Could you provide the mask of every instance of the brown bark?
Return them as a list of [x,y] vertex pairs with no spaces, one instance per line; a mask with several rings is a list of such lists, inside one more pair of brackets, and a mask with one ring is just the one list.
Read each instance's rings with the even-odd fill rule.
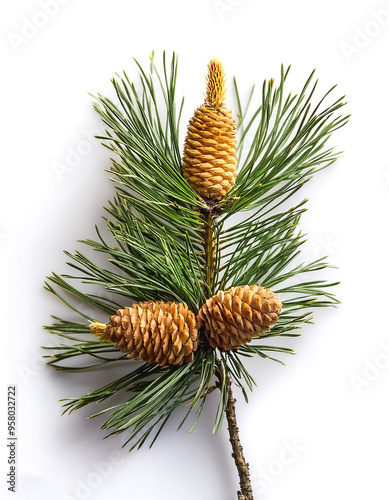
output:
[[[235,406],[236,401],[233,396],[230,376],[227,372],[225,381],[228,395],[227,403],[225,411],[228,425],[229,437],[233,451],[232,455],[238,472],[240,484],[240,489],[237,493],[238,500],[254,500],[251,484],[249,469],[249,465],[245,460],[242,447],[239,436],[239,429],[237,425]],[[213,202],[208,202],[208,204],[199,211],[203,220],[205,265],[204,270],[204,292],[208,298],[212,294],[215,276],[215,252],[216,250],[215,245],[213,220],[218,214],[220,208],[218,204]],[[220,360],[216,360],[217,367],[216,374],[219,380],[217,385],[220,389],[222,383],[224,368]]]
[[219,205],[214,201],[209,201],[208,203],[204,203],[204,206],[199,211],[203,224],[202,233],[203,231],[203,240],[205,263],[203,268],[204,276],[203,290],[206,298],[210,298],[213,294],[214,283],[215,279],[216,253],[216,245],[214,233],[214,218],[216,218],[220,209]]
[[[231,377],[227,372],[226,377],[226,384],[228,395],[227,405],[225,411],[228,425],[229,437],[233,452],[232,455],[239,475],[240,489],[237,493],[238,500],[254,500],[250,477],[249,466],[245,459],[243,452],[243,448],[240,441],[239,432],[236,415],[235,406],[236,400],[233,395],[232,388]],[[218,377],[221,384],[222,375],[220,371],[219,371]],[[221,367],[219,363],[219,370]]]

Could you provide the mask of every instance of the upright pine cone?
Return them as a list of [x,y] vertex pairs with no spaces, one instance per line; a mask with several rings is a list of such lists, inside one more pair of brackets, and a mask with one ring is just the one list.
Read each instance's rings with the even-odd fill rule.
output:
[[200,310],[197,319],[199,324],[205,328],[211,347],[226,351],[236,348],[251,341],[253,337],[257,337],[262,333],[270,330],[268,326],[276,322],[282,307],[282,303],[272,291],[256,285],[247,286],[233,287],[227,291],[220,291],[214,296],[207,300]]
[[232,116],[232,111],[226,108],[224,103],[226,90],[224,70],[219,60],[211,60],[208,67],[206,99],[204,105],[197,108],[193,117],[189,123],[187,137],[184,145],[183,164],[183,174],[193,189],[206,199],[218,200],[224,198],[235,184],[237,159],[236,150],[237,145],[236,138],[236,126]]
[[156,302],[145,302],[118,310],[115,315],[111,316],[110,321],[107,325],[100,323],[94,323],[90,325],[91,330],[100,336],[101,340],[110,340],[123,352],[128,352],[128,358],[141,359],[148,363],[156,363],[161,366],[168,365],[180,365],[184,362],[191,362],[193,358],[193,353],[197,348],[197,331],[195,327],[195,317],[186,304],[160,301]]

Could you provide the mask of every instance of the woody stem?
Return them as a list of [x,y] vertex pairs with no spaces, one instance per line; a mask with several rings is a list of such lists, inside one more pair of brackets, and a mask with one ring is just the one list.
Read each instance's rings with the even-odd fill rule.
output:
[[[225,369],[220,359],[216,359],[216,375],[219,381],[217,386],[221,389],[225,382],[225,387],[227,395],[227,402],[225,412],[228,426],[229,438],[233,451],[232,455],[238,472],[240,484],[240,490],[237,492],[238,500],[254,500],[251,484],[248,462],[246,463],[243,453],[243,448],[240,441],[239,430],[237,423],[235,407],[235,400],[233,395],[231,378],[230,374],[225,372]],[[201,209],[201,213],[204,225],[204,243],[205,257],[204,280],[205,282],[204,291],[208,298],[214,293],[214,288],[216,265],[216,260],[215,255],[216,249],[214,231],[214,218],[218,212],[218,207],[216,205]]]
[[215,271],[215,249],[214,226],[213,217],[214,219],[214,209],[211,207],[201,209],[201,214],[203,222],[204,238],[204,252],[205,256],[204,279],[204,292],[207,298],[211,297],[214,291]]
[[[237,422],[235,406],[236,400],[233,395],[231,377],[229,373],[226,373],[225,377],[225,381],[228,397],[225,412],[228,425],[229,438],[232,448],[232,455],[239,475],[240,489],[237,493],[238,500],[254,500],[250,477],[249,466],[245,459],[243,452],[243,447],[241,444]],[[221,370],[225,370],[219,360],[217,364],[218,368],[216,374],[219,380],[219,384],[222,384],[223,375]]]
[[205,236],[206,246],[206,281],[211,291],[213,290],[214,268],[215,263],[214,254],[214,249],[213,226],[213,222],[211,213],[209,213],[206,220],[206,232]]

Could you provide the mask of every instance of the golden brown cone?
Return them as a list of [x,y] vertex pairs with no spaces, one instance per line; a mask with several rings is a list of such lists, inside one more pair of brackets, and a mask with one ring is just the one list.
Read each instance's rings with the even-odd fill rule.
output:
[[256,337],[269,330],[268,326],[277,322],[282,306],[281,300],[270,290],[256,285],[233,287],[227,291],[220,291],[214,296],[207,300],[201,308],[197,317],[198,324],[205,327],[205,331],[211,347],[224,351],[229,351],[249,342]]
[[110,321],[107,325],[100,323],[94,323],[90,325],[91,330],[103,340],[110,340],[123,352],[127,352],[129,358],[140,359],[148,363],[156,363],[161,366],[170,365],[180,365],[184,362],[191,362],[193,358],[193,353],[197,348],[197,331],[195,327],[195,314],[188,310],[188,306],[184,303],[180,303],[157,301],[159,302],[145,302],[118,310],[115,315],[111,316]]
[[237,159],[236,150],[237,145],[236,138],[236,125],[233,119],[231,110],[226,108],[224,103],[226,90],[224,71],[220,61],[215,59],[210,61],[208,68],[206,98],[205,103],[197,109],[189,123],[187,135],[184,146],[183,163],[183,174],[193,189],[206,199],[218,200],[224,198],[235,184]]

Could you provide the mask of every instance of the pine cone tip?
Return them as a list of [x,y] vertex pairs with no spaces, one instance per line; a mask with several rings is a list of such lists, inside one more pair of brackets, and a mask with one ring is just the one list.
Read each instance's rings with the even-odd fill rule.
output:
[[216,109],[220,109],[224,103],[226,91],[226,80],[224,70],[221,61],[218,59],[211,59],[208,65],[207,84],[205,105],[212,107]]
[[91,331],[95,334],[101,335],[105,333],[107,328],[107,325],[103,323],[99,322],[94,322],[89,325]]
[[91,331],[98,339],[101,343],[106,343],[110,341],[109,333],[107,330],[109,325],[99,322],[94,322],[89,325],[89,327]]

